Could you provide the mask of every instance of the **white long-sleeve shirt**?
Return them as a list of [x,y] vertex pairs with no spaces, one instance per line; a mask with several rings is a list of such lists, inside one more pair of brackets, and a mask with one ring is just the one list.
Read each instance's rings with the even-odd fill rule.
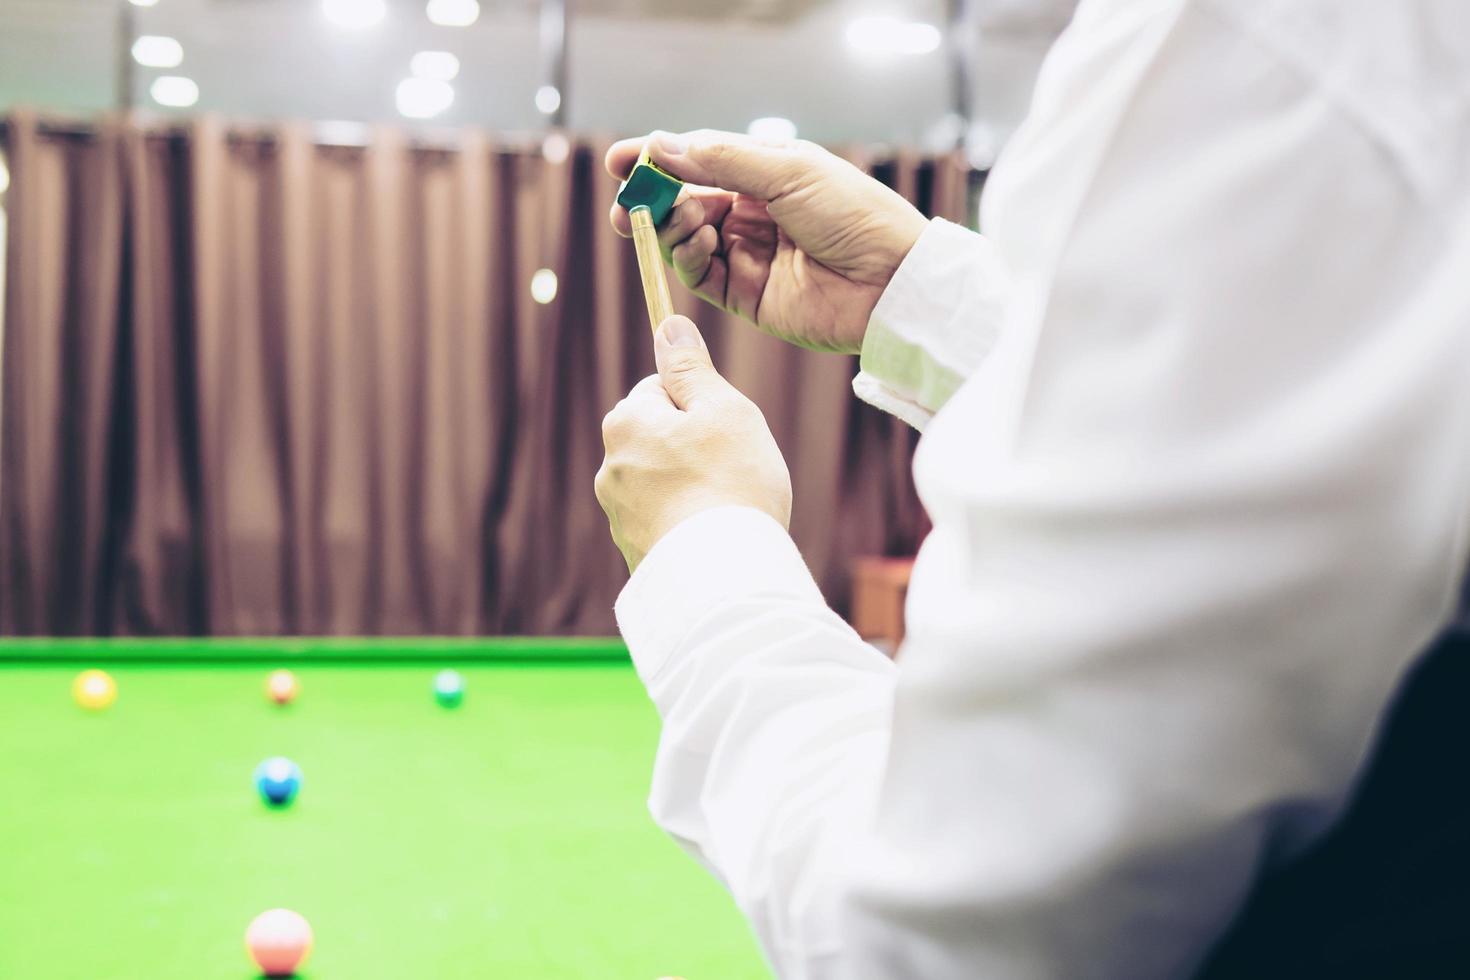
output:
[[653,817],[730,888],[778,975],[805,978],[1143,978],[1188,975],[1220,935],[1258,874],[1319,835],[1341,809],[1399,679],[1452,613],[1465,559],[1470,496],[1470,3],[1454,0],[1087,0],[1045,64],[1030,117],[1002,156],[986,190],[982,237],[938,221],[921,237],[873,313],[857,392],[924,429],[914,473],[934,526],[917,560],[907,603],[908,636],[895,665],[866,646],[825,604],[786,532],[763,514],[739,508],[706,511],[677,526],[649,553],[618,602],[619,623],[664,723],[650,797]]

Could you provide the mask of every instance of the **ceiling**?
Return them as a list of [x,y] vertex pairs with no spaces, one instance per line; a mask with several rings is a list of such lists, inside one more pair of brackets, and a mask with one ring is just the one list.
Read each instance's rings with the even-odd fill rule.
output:
[[[946,0],[568,0],[571,12],[564,107],[569,128],[614,134],[705,126],[742,130],[756,116],[779,115],[795,120],[803,136],[828,142],[871,141],[919,143],[932,136],[954,104],[950,63],[944,48],[929,54],[876,59],[857,56],[842,40],[851,17],[875,12],[944,25]],[[195,110],[253,119],[290,118],[403,122],[394,108],[394,92],[416,50],[451,50],[462,63],[454,104],[434,125],[474,125],[494,130],[529,131],[545,124],[532,99],[541,81],[536,0],[481,0],[482,16],[471,28],[437,28],[423,14],[423,0],[391,0],[388,22],[366,31],[348,33],[327,23],[318,0],[158,0],[156,7],[132,9],[139,33],[170,35],[182,43],[186,59],[178,70],[198,82],[201,98]],[[74,115],[103,111],[117,104],[118,0],[0,0],[0,111],[21,104]],[[975,89],[980,110],[1004,130],[1020,115],[1038,62],[1059,22],[1035,11],[1067,7],[1069,0],[982,0],[1006,30],[990,30]],[[154,70],[138,68],[133,93],[143,107]]]
[[[579,16],[625,18],[649,20],[682,20],[712,22],[741,22],[786,23],[800,20],[815,9],[829,5],[830,0],[569,0],[568,4]],[[311,4],[311,0],[178,0],[197,8],[218,8],[224,6],[261,6],[300,7]],[[487,0],[481,4],[487,11],[515,9],[536,10],[540,0]],[[407,0],[389,0],[401,7],[420,6]],[[34,4],[38,0],[23,0]]]
[[[817,8],[829,5],[830,0],[571,0],[577,14],[595,17],[627,17],[643,19],[683,19],[699,21],[756,21],[787,22],[799,20]],[[49,22],[67,24],[78,14],[103,15],[117,6],[116,0],[3,0],[0,4],[4,24],[9,27],[37,26]],[[310,0],[177,0],[179,6],[196,12],[227,7],[262,7],[301,8],[313,5]],[[483,5],[487,10],[511,8],[534,9],[540,0],[490,0]],[[394,0],[397,6],[412,6],[407,0]]]
[[773,23],[787,23],[800,20],[816,9],[827,5],[829,0],[574,0],[577,14],[590,17],[616,17],[644,19],[707,21],[739,21]]

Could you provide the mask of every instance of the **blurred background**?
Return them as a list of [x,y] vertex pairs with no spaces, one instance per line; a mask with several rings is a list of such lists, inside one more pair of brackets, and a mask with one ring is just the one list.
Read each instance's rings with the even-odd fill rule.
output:
[[1039,60],[1070,14],[1071,3],[1054,0],[321,0],[0,0],[0,111],[22,104],[85,114],[130,107],[183,116],[209,111],[247,119],[295,118],[368,122],[430,121],[438,127],[474,126],[501,132],[532,131],[551,123],[579,131],[624,133],[703,127],[744,130],[757,119],[789,120],[807,138],[823,142],[865,141],[947,150],[955,144],[958,111],[980,124],[974,138],[982,155],[1013,126],[1023,111]]
[[[591,491],[603,414],[653,363],[632,248],[606,225],[615,186],[600,165],[611,139],[652,130],[709,127],[821,141],[934,214],[972,225],[984,174],[1023,115],[1042,56],[1072,12],[1062,0],[0,0],[0,235],[4,293],[0,375],[0,632],[12,634],[596,634],[613,632],[611,605],[626,575]],[[762,406],[791,464],[796,494],[792,531],[833,605],[854,615],[855,575],[886,609],[900,608],[904,578],[890,561],[912,554],[928,525],[908,477],[914,434],[850,398],[855,359],[793,351],[701,306],[676,286],[677,303],[706,329],[719,367]]]

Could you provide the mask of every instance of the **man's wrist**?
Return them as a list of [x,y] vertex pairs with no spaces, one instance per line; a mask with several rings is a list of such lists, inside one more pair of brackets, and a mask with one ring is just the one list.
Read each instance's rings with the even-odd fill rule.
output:
[[896,216],[894,236],[895,245],[887,279],[880,284],[886,289],[905,261],[931,224],[931,220],[916,209],[910,208]]
[[681,521],[655,543],[631,577],[614,606],[618,624],[644,682],[653,679],[699,621],[724,603],[754,596],[782,596],[822,602],[822,596],[785,528],[766,512],[749,506],[724,506],[702,510]]
[[710,490],[692,493],[677,502],[670,502],[668,510],[658,522],[658,529],[644,548],[634,553],[624,546],[623,553],[632,574],[650,552],[679,525],[706,511],[733,508],[751,509],[766,515],[778,523],[783,531],[789,528],[790,516],[790,493],[788,483],[763,496],[755,492],[760,488],[750,487],[750,492],[739,494]]
[[886,254],[886,259],[880,259],[876,266],[882,272],[866,285],[870,288],[876,288],[880,291],[874,296],[873,303],[862,317],[862,321],[838,349],[839,353],[856,356],[861,354],[866,340],[866,335],[871,326],[874,312],[882,300],[882,296],[902,266],[929,226],[930,220],[916,209],[911,207],[892,213],[892,231],[886,238],[891,244],[888,248],[880,250],[880,254]]
[[992,244],[975,232],[942,219],[933,219],[900,265],[869,318],[861,355],[861,371],[853,386],[861,398],[920,427],[971,375],[995,343],[1010,295],[1009,277]]

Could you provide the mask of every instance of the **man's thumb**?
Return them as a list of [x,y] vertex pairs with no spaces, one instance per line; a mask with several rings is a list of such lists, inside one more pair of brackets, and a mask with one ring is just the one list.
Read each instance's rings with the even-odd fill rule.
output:
[[678,408],[686,410],[699,400],[724,387],[725,383],[713,366],[707,349],[695,324],[687,317],[676,315],[665,320],[660,326],[655,336],[655,359],[663,386]]
[[706,130],[700,130],[685,134],[653,133],[647,146],[654,162],[683,181],[767,200],[777,199],[805,174],[812,171],[815,162],[803,155],[795,143],[764,142],[745,135]]

